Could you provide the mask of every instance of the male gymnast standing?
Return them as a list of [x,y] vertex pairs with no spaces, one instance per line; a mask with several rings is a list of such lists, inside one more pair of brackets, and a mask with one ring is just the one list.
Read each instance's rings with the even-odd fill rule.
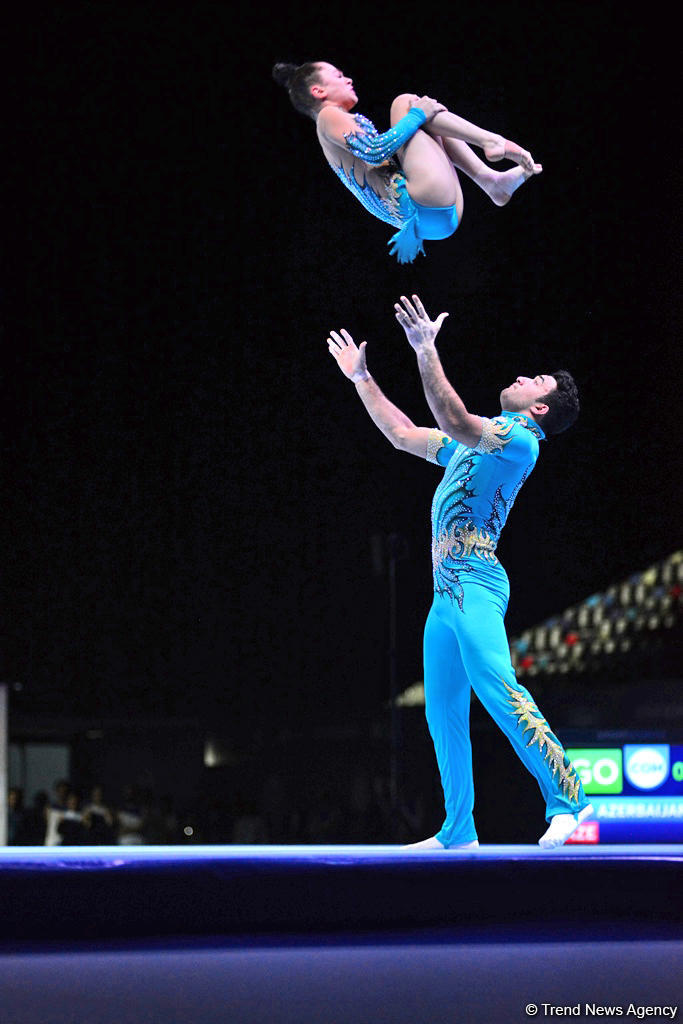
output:
[[529,377],[520,376],[500,393],[501,414],[491,419],[469,413],[443,372],[434,341],[447,313],[431,321],[418,297],[395,304],[396,317],[416,353],[424,392],[439,429],[419,427],[386,398],[366,368],[366,341],[357,346],[347,331],[331,332],[327,347],[346,377],[353,381],[370,418],[395,447],[421,457],[446,469],[432,502],[432,548],[434,596],[424,633],[424,684],[427,723],[434,743],[445,799],[446,818],[437,835],[405,847],[410,850],[468,849],[479,846],[473,818],[474,792],[469,724],[470,687],[509,739],[521,760],[536,778],[544,798],[549,826],[538,844],[548,850],[562,845],[593,810],[583,791],[579,777],[527,689],[516,681],[503,621],[509,597],[509,580],[494,551],[514,500],[537,460],[540,439],[568,428],[577,418],[579,406],[576,384],[566,370]]

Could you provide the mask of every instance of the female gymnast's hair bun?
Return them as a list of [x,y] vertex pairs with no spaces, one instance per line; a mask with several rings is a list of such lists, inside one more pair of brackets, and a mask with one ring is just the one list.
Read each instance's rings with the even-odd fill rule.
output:
[[290,63],[278,63],[273,66],[272,73],[274,80],[279,84],[286,88],[290,85],[291,80],[297,69],[297,65]]

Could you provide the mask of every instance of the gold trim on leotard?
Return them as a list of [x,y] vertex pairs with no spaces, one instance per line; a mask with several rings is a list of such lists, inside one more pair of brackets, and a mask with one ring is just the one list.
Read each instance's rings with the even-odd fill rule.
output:
[[436,429],[430,429],[427,441],[426,458],[431,463],[439,465],[438,458],[438,453],[442,447],[446,446],[453,440],[449,436]]

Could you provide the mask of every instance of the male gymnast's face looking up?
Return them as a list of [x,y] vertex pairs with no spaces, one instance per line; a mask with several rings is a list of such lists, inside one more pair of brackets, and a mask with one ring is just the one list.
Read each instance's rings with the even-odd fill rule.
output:
[[500,396],[501,410],[513,412],[530,409],[535,415],[543,416],[548,408],[544,398],[557,388],[557,382],[553,376],[546,374],[540,374],[533,378],[518,376],[514,383],[501,391]]
[[358,101],[353,85],[352,79],[345,75],[333,65],[326,62],[317,62],[318,80],[310,85],[310,92],[317,101],[328,101],[347,111],[351,110]]

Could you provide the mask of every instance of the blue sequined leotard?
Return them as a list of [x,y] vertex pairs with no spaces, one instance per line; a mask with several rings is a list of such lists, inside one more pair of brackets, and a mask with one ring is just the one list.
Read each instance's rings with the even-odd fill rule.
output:
[[544,438],[543,431],[532,419],[510,412],[503,412],[493,419],[483,418],[482,438],[476,448],[470,448],[435,430],[431,432],[427,455],[428,460],[447,468],[436,490],[432,505],[432,544],[434,587],[437,594],[447,595],[463,607],[462,577],[473,569],[472,559],[482,560],[491,566],[499,565],[495,550],[502,530],[519,490],[533,469],[539,454],[539,440]]
[[394,155],[401,146],[405,144],[427,119],[419,108],[411,108],[408,113],[387,132],[380,134],[373,123],[365,115],[355,114],[356,131],[344,134],[347,147],[353,156],[376,167],[385,184],[385,195],[380,195],[366,180],[359,182],[353,168],[347,170],[343,164],[333,164],[333,169],[341,181],[373,216],[399,229],[389,242],[391,255],[396,255],[399,262],[412,262],[418,253],[425,252],[421,241],[425,238],[437,239],[449,237],[459,225],[456,207],[438,208],[427,208],[416,203],[408,193],[405,177]]

